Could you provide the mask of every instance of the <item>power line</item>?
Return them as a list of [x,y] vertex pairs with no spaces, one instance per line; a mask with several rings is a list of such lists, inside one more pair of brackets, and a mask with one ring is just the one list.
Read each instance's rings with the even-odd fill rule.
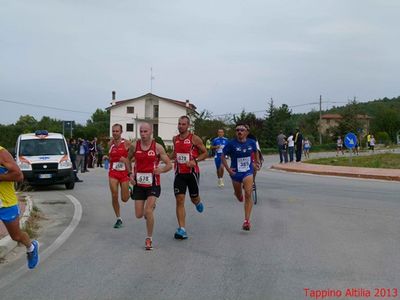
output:
[[0,102],[3,102],[15,104],[24,105],[36,107],[45,108],[54,110],[72,112],[86,114],[93,114],[93,112],[78,111],[76,110],[67,109],[51,106],[43,105],[39,104],[35,104],[17,101],[4,99],[0,98]]

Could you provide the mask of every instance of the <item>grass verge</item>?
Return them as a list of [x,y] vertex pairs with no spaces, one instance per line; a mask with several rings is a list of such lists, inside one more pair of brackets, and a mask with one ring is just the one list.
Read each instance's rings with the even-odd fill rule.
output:
[[400,154],[390,153],[383,154],[379,154],[367,156],[353,156],[351,164],[349,157],[345,157],[325,158],[308,160],[307,163],[338,166],[366,167],[367,168],[381,168],[396,169],[400,169]]

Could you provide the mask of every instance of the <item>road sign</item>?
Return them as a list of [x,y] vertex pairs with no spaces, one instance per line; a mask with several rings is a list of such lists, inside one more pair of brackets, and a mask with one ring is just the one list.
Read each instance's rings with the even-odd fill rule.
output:
[[346,134],[345,138],[344,139],[344,143],[346,147],[346,148],[351,149],[355,147],[357,143],[357,138],[355,134],[350,132],[351,133]]

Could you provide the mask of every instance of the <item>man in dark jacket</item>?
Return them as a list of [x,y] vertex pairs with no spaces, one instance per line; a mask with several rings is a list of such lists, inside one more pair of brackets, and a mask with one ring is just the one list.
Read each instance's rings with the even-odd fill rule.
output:
[[303,138],[301,133],[300,132],[299,128],[297,128],[296,131],[294,139],[295,152],[296,158],[296,162],[300,162],[301,161],[302,149]]

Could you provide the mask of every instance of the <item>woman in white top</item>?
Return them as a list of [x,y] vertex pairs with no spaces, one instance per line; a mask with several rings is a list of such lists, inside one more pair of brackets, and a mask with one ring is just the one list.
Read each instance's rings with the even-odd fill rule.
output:
[[290,162],[293,162],[294,158],[294,142],[293,133],[290,133],[288,139],[287,137],[288,149],[289,154]]

